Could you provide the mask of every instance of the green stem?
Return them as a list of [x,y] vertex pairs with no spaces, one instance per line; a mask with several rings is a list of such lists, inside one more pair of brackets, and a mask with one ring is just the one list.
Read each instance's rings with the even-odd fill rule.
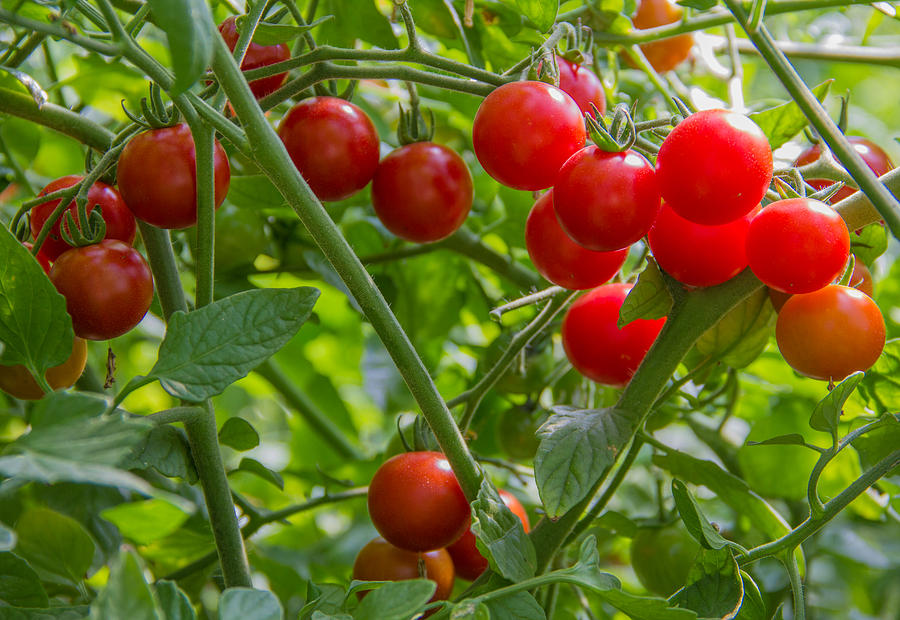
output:
[[92,38],[77,34],[61,25],[50,24],[25,17],[4,9],[0,9],[0,22],[16,25],[33,31],[37,33],[41,33],[62,39],[68,40],[85,49],[107,56],[115,56],[120,52],[115,45],[102,42]]
[[537,273],[516,262],[510,257],[502,255],[485,245],[476,234],[465,228],[461,228],[451,236],[440,243],[444,247],[448,249],[482,264],[524,289],[529,289],[539,286],[543,280]]
[[189,123],[195,147],[196,159],[197,242],[197,254],[195,258],[196,298],[196,306],[199,308],[213,302],[214,292],[215,208],[214,130],[211,126],[195,121]]
[[150,267],[154,277],[154,282],[164,318],[167,322],[173,313],[177,311],[186,312],[188,308],[181,282],[168,230],[159,229],[138,219],[138,223],[147,254]]
[[554,285],[530,295],[525,296],[492,309],[489,314],[494,320],[499,320],[505,313],[534,304],[549,298],[555,297],[564,291],[564,288]]
[[[775,45],[786,57],[835,62],[857,63],[869,65],[879,65],[900,68],[900,48],[894,47],[884,48],[853,46],[830,45],[798,43],[790,41],[776,41]],[[759,53],[758,49],[749,41],[741,39],[736,41],[737,49],[742,53]]]
[[175,423],[179,422],[183,423],[196,420],[203,416],[205,412],[202,408],[194,406],[186,406],[168,409],[145,416],[146,419],[150,420],[159,425]]
[[791,586],[793,603],[793,620],[805,620],[806,614],[805,603],[804,588],[797,561],[796,554],[787,551],[783,556],[782,560],[786,567],[788,573]]
[[49,102],[39,108],[30,96],[0,87],[0,111],[37,123],[71,137],[93,148],[100,150],[106,150],[112,142],[114,134],[100,125],[84,117],[65,108]]

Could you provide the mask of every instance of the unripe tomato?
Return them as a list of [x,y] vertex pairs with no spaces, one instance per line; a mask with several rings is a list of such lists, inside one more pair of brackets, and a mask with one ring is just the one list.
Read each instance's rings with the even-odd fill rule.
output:
[[599,77],[586,66],[578,65],[560,57],[557,61],[559,72],[559,87],[575,101],[582,113],[586,115],[590,113],[590,104],[593,103],[598,109],[602,117],[606,111],[606,101],[602,83]]
[[[136,232],[134,217],[117,189],[97,180],[88,191],[86,211],[89,215],[96,204],[100,207],[106,226],[105,239],[116,239],[130,245],[134,240]],[[50,233],[44,241],[38,254],[38,261],[52,261],[72,247],[64,241],[60,233],[60,224],[65,221],[67,211],[71,213],[76,226],[80,229],[76,201],[72,201],[53,226]],[[61,201],[57,199],[36,205],[30,212],[30,225],[33,238],[36,239],[44,225]],[[82,180],[82,176],[70,175],[56,179],[42,189],[38,196],[46,195],[72,186]]]
[[363,110],[346,100],[334,97],[314,97],[300,101],[286,114],[279,125],[278,133],[293,162],[316,196],[322,201],[334,201],[344,199],[364,188],[372,179],[379,161],[379,137],[372,122]]
[[[860,261],[856,259],[854,266],[848,285],[864,293],[870,297],[874,298],[874,283],[872,275],[870,271],[866,265]],[[779,312],[786,302],[793,295],[770,288],[767,288],[770,299],[776,312]]]
[[776,341],[785,361],[796,371],[815,379],[839,381],[854,372],[867,370],[877,361],[885,345],[885,324],[879,308],[869,296],[853,288],[837,285],[829,285],[811,293],[794,295],[786,301],[778,315],[776,326]]
[[705,110],[691,115],[677,125],[662,143],[657,159],[657,177],[662,198],[682,217],[693,222],[706,225],[721,225],[735,220],[745,215],[760,203],[772,179],[773,167],[772,151],[764,133],[752,120],[744,115],[724,110]]
[[[693,45],[693,36],[689,33],[640,45],[643,54],[654,69],[658,72],[664,72],[672,70],[687,58]],[[654,28],[679,21],[682,17],[683,9],[667,0],[641,0],[637,11],[632,20],[634,27],[638,29]]]
[[458,539],[469,525],[470,511],[469,505],[446,458],[439,452],[422,451],[399,454],[382,464],[373,477],[368,489],[368,502],[369,514],[376,529],[390,544],[411,551],[426,551],[445,547]]
[[[353,566],[352,579],[363,581],[400,581],[420,578],[418,566],[419,557],[423,558],[425,566],[425,578],[432,580],[436,585],[435,595],[428,601],[447,600],[452,590],[454,579],[454,564],[449,554],[444,548],[422,553],[418,553],[398,548],[379,537],[369,542],[359,551]],[[357,593],[361,599],[368,591]]]
[[[241,71],[247,71],[284,61],[290,59],[290,51],[288,46],[284,43],[273,45],[262,45],[251,42],[247,49],[241,65]],[[256,98],[260,99],[280,88],[287,77],[287,72],[251,81],[249,87]],[[240,36],[236,26],[236,17],[232,16],[224,20],[218,27],[220,33],[229,49],[233,51]]]
[[[71,354],[63,363],[47,370],[44,376],[50,387],[54,390],[71,387],[81,375],[85,367],[87,358],[87,346],[85,340],[76,336],[73,340],[73,345]],[[4,366],[0,364],[0,388],[15,398],[26,400],[39,400],[45,394],[24,365]]]
[[549,84],[535,81],[521,81],[506,84],[492,91],[481,104],[475,116],[473,127],[473,147],[478,160],[490,176],[506,186],[523,190],[540,190],[553,186],[560,168],[572,154],[585,145],[586,133],[583,116],[576,102],[562,90]]
[[632,566],[639,581],[648,591],[661,596],[668,597],[685,585],[690,570],[697,555],[700,550],[700,546],[680,523],[664,527],[640,527],[632,540],[630,548]]
[[454,151],[444,146],[429,142],[418,142],[399,147],[384,158],[376,169],[372,186],[372,201],[376,213],[385,227],[400,238],[419,243],[438,241],[452,234],[463,224],[471,208],[473,197],[472,177],[463,159]]
[[[132,138],[123,150],[119,158],[117,175],[118,185],[127,206],[138,219],[163,229],[182,229],[196,224],[197,216],[196,152],[192,135],[187,125],[183,123],[175,126],[146,131]],[[230,184],[230,166],[226,153],[216,140],[214,146],[214,202],[217,209],[224,200]]]
[[[878,177],[882,176],[894,168],[894,166],[889,157],[881,148],[866,138],[855,136],[846,136],[848,141],[869,167]],[[803,166],[815,162],[822,154],[822,144],[814,144],[801,153],[793,163],[795,167]],[[828,200],[829,204],[833,204],[848,197],[859,190],[845,186],[840,189]],[[833,184],[835,182],[825,179],[809,179],[805,180],[816,190],[820,190]]]

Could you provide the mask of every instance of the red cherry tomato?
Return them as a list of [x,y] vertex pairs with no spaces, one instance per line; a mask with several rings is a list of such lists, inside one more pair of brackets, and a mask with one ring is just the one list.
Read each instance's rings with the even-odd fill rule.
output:
[[662,328],[666,318],[651,320],[638,319],[619,329],[617,325],[620,309],[632,285],[624,283],[601,285],[581,297],[569,308],[562,325],[562,340],[568,359],[579,373],[597,382],[616,387],[622,387],[628,383]]
[[[44,271],[48,276],[51,266],[51,262],[43,252],[39,251],[35,257],[38,262]],[[23,245],[31,252],[33,248],[33,244],[29,242],[23,242]]]
[[573,63],[563,58],[557,58],[559,73],[559,87],[574,100],[583,114],[589,114],[592,103],[597,107],[601,115],[605,115],[606,107],[605,94],[602,83],[599,77],[587,67]]
[[[99,205],[106,227],[105,239],[119,239],[129,245],[135,240],[136,225],[132,214],[122,197],[116,189],[97,180],[88,191],[86,210],[89,214],[95,205]],[[43,261],[53,261],[61,254],[72,247],[63,240],[60,234],[60,223],[64,221],[66,212],[64,211],[41,246],[38,257],[43,256]],[[57,199],[36,205],[31,211],[31,235],[36,239],[45,224],[61,200]],[[70,175],[56,179],[42,189],[38,196],[46,195],[72,186],[82,180],[82,176]],[[76,204],[74,199],[65,210],[71,213],[76,225],[80,229]]]
[[707,226],[691,222],[678,215],[666,203],[662,208],[648,236],[649,245],[654,257],[661,268],[678,281],[689,286],[705,287],[720,284],[734,277],[747,267],[746,241],[748,228],[758,209],[752,211],[738,220],[719,226]]
[[379,160],[379,137],[372,122],[363,110],[346,100],[334,97],[313,97],[302,101],[293,107],[282,119],[278,132],[292,160],[319,200],[332,201],[344,199],[365,187],[373,177]]
[[844,269],[849,256],[850,242],[849,233],[843,220],[830,206],[812,199],[799,198],[779,201],[771,204],[761,211],[751,222],[747,236],[747,254],[750,266],[756,276],[769,287],[787,293],[809,293],[827,285],[840,276]]
[[[423,558],[425,566],[425,577],[435,582],[437,587],[434,595],[429,602],[447,599],[451,593],[455,576],[453,562],[446,549],[439,549],[422,553],[418,553],[398,548],[379,537],[366,544],[359,552],[354,563],[352,576],[354,580],[367,581],[398,581],[420,578],[418,567],[419,557]],[[368,591],[358,593],[361,599]]]
[[[470,581],[474,580],[488,568],[488,562],[476,547],[476,537],[469,527],[458,541],[447,547],[457,575]],[[499,494],[504,503],[520,520],[526,533],[530,532],[530,526],[527,514],[523,506],[515,496],[504,490],[498,490]]]
[[706,225],[721,225],[742,217],[760,203],[772,179],[773,163],[771,148],[761,129],[749,117],[724,110],[707,110],[693,114],[677,125],[662,143],[657,159],[657,177],[662,197],[680,216],[693,222]]
[[[854,268],[849,281],[849,286],[858,290],[864,293],[870,297],[874,298],[874,282],[871,272],[865,264],[857,260],[854,264]],[[768,287],[768,294],[775,310],[779,312],[786,302],[792,295]]]
[[475,116],[473,128],[473,143],[475,154],[487,173],[497,181],[509,187],[524,190],[539,190],[553,186],[560,168],[572,154],[585,145],[586,133],[583,116],[576,102],[563,91],[549,84],[533,81],[507,83],[489,94],[481,104]]
[[381,221],[392,233],[406,240],[422,243],[438,241],[455,232],[465,221],[473,201],[473,187],[471,175],[463,159],[455,152],[447,147],[429,142],[419,142],[399,147],[384,158],[376,169],[372,187],[372,200],[375,211]]
[[445,547],[458,539],[469,525],[470,511],[469,505],[446,458],[438,452],[423,451],[400,454],[386,461],[375,473],[368,490],[368,508],[374,526],[385,539],[395,546],[412,551],[425,551]]
[[575,290],[593,288],[610,280],[623,265],[628,253],[627,248],[611,252],[596,252],[585,248],[573,241],[561,228],[553,206],[553,190],[549,190],[537,200],[528,216],[525,229],[525,242],[530,257],[538,272],[548,280],[562,287]]
[[[284,61],[290,59],[290,51],[288,45],[283,43],[275,45],[262,45],[251,42],[246,51],[241,67],[242,71],[247,71]],[[256,98],[260,99],[280,88],[287,77],[287,72],[251,81],[250,88]],[[237,43],[239,36],[236,24],[236,17],[232,16],[224,20],[218,27],[220,33],[229,49],[233,51]]]
[[67,310],[72,318],[75,334],[88,340],[107,340],[126,333],[139,323],[148,310],[153,298],[153,281],[149,266],[137,251],[121,242],[112,240],[104,240],[100,244],[72,249],[60,256],[54,263],[49,277],[57,289],[66,299]]
[[798,372],[816,379],[838,381],[857,371],[865,371],[877,361],[885,345],[885,324],[879,308],[869,296],[853,288],[837,285],[829,285],[811,293],[794,295],[786,301],[779,314],[776,325],[776,341],[785,361]]
[[[855,136],[846,136],[848,140],[855,150],[863,159],[872,171],[879,177],[892,170],[894,166],[889,157],[881,148],[866,138]],[[814,162],[822,155],[822,144],[814,144],[800,154],[793,165],[797,167],[806,165]],[[829,204],[833,204],[848,197],[859,190],[845,186],[840,189],[828,200]],[[818,191],[833,184],[833,181],[822,179],[808,179],[807,182]]]
[[[643,54],[654,69],[658,72],[664,72],[672,70],[687,58],[693,45],[693,37],[690,33],[639,45]],[[653,28],[676,22],[681,20],[683,11],[680,7],[666,0],[641,0],[637,12],[632,19],[633,26],[638,29],[644,29]]]
[[[73,340],[72,353],[63,363],[47,370],[45,374],[45,378],[50,387],[55,390],[71,387],[81,375],[85,367],[87,358],[87,346],[85,340],[76,336]],[[40,400],[45,394],[24,365],[4,366],[0,364],[0,388],[15,398],[26,400]]]
[[[117,176],[119,188],[128,207],[138,219],[158,227],[168,229],[180,229],[196,224],[197,219],[195,146],[190,130],[185,123],[176,126],[146,131],[132,138],[122,151],[119,159]],[[214,197],[216,209],[224,202],[230,182],[230,168],[228,157],[217,140],[214,147]]]
[[653,166],[641,155],[632,151],[610,153],[591,145],[575,153],[560,170],[554,190],[553,205],[562,229],[578,244],[590,250],[608,252],[622,249],[641,239],[653,224],[660,206],[660,196]]

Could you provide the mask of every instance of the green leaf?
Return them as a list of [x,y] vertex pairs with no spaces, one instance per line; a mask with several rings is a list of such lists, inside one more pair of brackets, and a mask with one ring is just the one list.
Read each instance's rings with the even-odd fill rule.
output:
[[815,446],[808,444],[805,440],[803,436],[797,433],[791,433],[774,437],[761,441],[747,441],[746,445],[750,446],[765,445],[798,445],[807,447],[818,452],[819,448]]
[[881,355],[874,365],[867,371],[864,379],[859,386],[859,390],[866,398],[867,404],[880,413],[900,410],[900,338],[896,338],[887,341]]
[[[884,419],[886,423],[869,431],[865,434],[853,440],[852,445],[859,455],[860,464],[863,469],[869,469],[888,456],[900,446],[900,421],[896,414],[887,414]],[[900,466],[890,471],[887,475],[895,475],[900,473]]]
[[[290,24],[277,24],[262,22],[258,24],[253,36],[253,42],[259,45],[270,46],[284,43],[288,43],[295,40],[305,33],[327,20],[333,17],[327,16],[313,22],[313,23],[301,26]],[[240,29],[243,16],[237,18],[237,24]]]
[[750,575],[741,570],[740,573],[744,593],[739,612],[735,620],[768,620],[768,613],[760,591]]
[[[783,145],[800,132],[807,126],[808,120],[796,102],[791,101],[763,111],[752,113],[748,115],[762,130],[766,135],[773,150]],[[833,80],[829,80],[811,89],[819,102],[823,102]]]
[[124,551],[111,563],[109,579],[105,587],[99,594],[91,606],[91,620],[108,620],[114,618],[133,620],[165,620],[158,601],[144,577],[141,561],[133,551]]
[[536,568],[536,557],[533,545],[525,533],[520,519],[510,511],[487,480],[483,479],[477,498],[472,503],[472,531],[475,535],[477,547],[488,561],[492,570],[510,581],[517,582],[534,577]]
[[12,606],[22,607],[45,608],[49,606],[49,599],[36,572],[22,559],[12,553],[7,552],[0,552],[0,600]]
[[678,0],[676,4],[702,11],[708,10],[716,6],[718,0]]
[[218,434],[220,443],[239,451],[245,451],[253,449],[259,445],[259,435],[250,423],[239,417],[231,417],[223,425]]
[[704,515],[696,501],[684,483],[677,479],[672,481],[672,492],[676,507],[687,529],[696,540],[705,548],[718,550],[727,546],[746,554],[746,549],[737,543],[728,540],[721,536]]
[[282,620],[284,612],[280,602],[271,592],[244,588],[228,588],[221,596],[218,609],[218,620]]
[[354,620],[405,620],[413,615],[425,605],[434,594],[437,585],[432,581],[423,579],[414,579],[387,583],[376,589],[369,592],[362,600],[353,613]]
[[85,606],[73,606],[42,608],[15,608],[0,606],[0,620],[84,620],[89,615],[89,607]]
[[179,95],[192,86],[206,71],[212,59],[214,47],[214,37],[217,33],[207,2],[203,0],[148,0],[154,23],[166,33],[175,79],[173,86],[169,91],[171,95]]
[[[545,620],[546,616],[543,609],[529,592],[517,592],[507,596],[489,599],[485,604],[488,609],[490,620]],[[475,618],[480,619],[476,614]]]
[[633,537],[637,530],[637,524],[625,515],[619,512],[611,510],[606,510],[601,516],[594,520],[592,527],[601,528],[606,530],[613,534],[623,536],[630,538]]
[[106,400],[100,396],[76,392],[56,392],[46,396],[35,404],[31,414],[30,421],[33,430],[41,430],[45,428],[71,423],[81,423],[100,416],[106,411],[108,404]]
[[554,25],[559,8],[559,0],[515,0],[515,4],[524,16],[533,23],[538,31],[543,33],[546,32]]
[[626,297],[620,310],[619,317],[617,324],[620,329],[632,321],[639,319],[658,319],[667,315],[672,306],[673,300],[667,289],[664,278],[656,262],[651,257],[644,271],[640,274],[636,283]]
[[0,551],[8,551],[14,548],[16,543],[16,539],[15,532],[4,525],[5,524],[0,523]]
[[850,230],[851,249],[852,253],[870,267],[874,264],[874,261],[886,251],[888,246],[888,236],[885,226],[879,223],[874,223],[857,230]]
[[379,11],[375,0],[326,0],[319,2],[319,15],[334,15],[334,19],[327,22],[321,26],[316,37],[317,44],[325,43],[336,46],[354,48],[357,38],[385,49],[396,49],[399,45],[387,17]]
[[243,471],[254,475],[277,487],[282,491],[284,488],[284,482],[282,476],[278,473],[269,469],[255,459],[245,457],[241,461],[238,468],[234,471]]
[[157,582],[154,586],[156,595],[162,611],[162,617],[166,620],[196,620],[196,615],[188,597],[178,588],[177,584],[171,581],[162,580]]
[[174,397],[193,402],[200,402],[220,393],[233,382],[243,377],[277,351],[294,336],[309,316],[319,293],[315,288],[302,287],[294,289],[256,289],[235,294],[187,314],[178,312],[171,317],[164,340],[160,346],[159,359],[149,375],[159,380],[164,389]]
[[860,371],[850,375],[827,394],[816,406],[811,415],[809,423],[813,429],[830,433],[835,443],[838,439],[838,423],[845,403],[852,394],[864,377],[864,373]]
[[75,585],[85,578],[92,561],[95,547],[94,543],[89,535],[77,521],[57,512],[42,508],[32,508],[19,517],[16,529],[18,539],[16,553],[31,564],[32,568],[63,577]]
[[168,425],[160,425],[151,429],[144,439],[135,449],[128,460],[119,465],[124,469],[143,469],[152,468],[161,474],[170,478],[179,477],[191,483],[197,482],[198,477],[188,443],[183,431]]
[[162,538],[176,531],[187,519],[190,515],[181,508],[161,499],[150,499],[144,501],[124,503],[104,510],[100,513],[102,517],[117,526],[123,537],[139,544],[146,544]]
[[768,341],[777,316],[769,300],[766,288],[761,288],[724,315],[719,322],[700,337],[696,344],[697,350],[704,355],[712,357],[733,368],[742,368],[750,364],[762,353]]
[[689,574],[688,585],[673,596],[673,600],[683,607],[694,610],[700,618],[719,618],[729,620],[735,618],[743,600],[743,582],[735,559],[729,550],[724,548],[714,550],[702,548]]

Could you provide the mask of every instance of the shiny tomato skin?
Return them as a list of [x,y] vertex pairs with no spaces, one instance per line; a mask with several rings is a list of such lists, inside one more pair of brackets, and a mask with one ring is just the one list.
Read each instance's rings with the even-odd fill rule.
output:
[[471,208],[473,197],[473,184],[471,175],[463,159],[454,151],[444,146],[429,142],[416,142],[398,148],[385,157],[377,166],[372,185],[372,202],[377,215],[386,228],[399,237],[413,242],[424,243],[438,241],[452,234],[463,224]]
[[747,237],[747,253],[749,264],[754,273],[764,284],[779,291],[793,294],[813,292],[829,284],[841,275],[849,258],[850,244],[849,232],[841,216],[825,203],[805,198],[794,198],[771,203],[751,221]]
[[587,67],[573,63],[563,58],[557,58],[559,73],[559,87],[575,101],[582,113],[586,115],[591,112],[590,104],[594,104],[599,110],[601,117],[606,111],[606,101],[605,94],[601,80],[594,72]]
[[[138,219],[163,229],[180,229],[195,225],[197,220],[196,181],[196,161],[195,148],[191,132],[187,125],[183,123],[175,126],[146,131],[132,138],[122,151],[119,159],[117,177],[119,188],[128,207]],[[226,153],[216,140],[214,147],[214,200],[216,209],[224,202],[230,183],[230,166]]]
[[662,197],[680,216],[693,222],[706,225],[721,225],[742,217],[759,204],[771,182],[773,169],[772,151],[764,133],[752,120],[742,114],[716,109],[701,111],[693,114],[677,125],[662,143],[656,162],[657,176]]
[[666,318],[651,320],[636,319],[619,330],[617,325],[620,309],[632,285],[625,283],[615,283],[598,287],[579,298],[567,311],[562,327],[562,340],[567,357],[578,372],[596,382],[615,387],[622,387],[628,383],[662,328]]
[[[848,141],[869,167],[878,177],[882,176],[895,167],[886,152],[877,145],[865,138],[857,136],[846,136]],[[795,167],[803,166],[815,162],[822,154],[822,144],[814,144],[801,153],[793,163]],[[845,186],[840,189],[828,200],[828,204],[835,204],[859,190]],[[807,182],[817,191],[829,186],[835,182],[824,179],[808,179]]]
[[708,226],[689,222],[664,203],[648,236],[649,245],[655,259],[661,268],[678,281],[689,286],[706,287],[720,284],[734,277],[747,267],[746,238],[750,222],[759,210],[757,208],[738,220],[718,226]]
[[[87,355],[87,346],[85,340],[76,336],[73,340],[72,354],[61,364],[50,368],[45,372],[45,378],[52,389],[56,390],[71,387],[81,375],[86,365]],[[0,389],[21,400],[39,400],[45,395],[38,384],[24,365],[18,365],[8,366],[0,365]]]
[[60,256],[54,263],[49,276],[56,288],[66,299],[67,310],[72,318],[75,335],[90,340],[107,340],[126,333],[139,323],[148,310],[153,298],[153,284],[152,275],[146,262],[136,250],[119,241],[105,240],[99,244],[73,249]]
[[[658,72],[671,71],[688,58],[693,44],[693,36],[689,33],[639,45],[643,54],[654,69]],[[632,20],[634,27],[639,30],[657,27],[676,22],[681,20],[683,11],[680,7],[666,0],[641,0],[637,11]]]
[[[247,71],[284,61],[290,59],[290,50],[287,44],[283,43],[275,45],[262,45],[251,42],[246,51],[241,67],[242,71]],[[250,82],[250,88],[256,98],[260,99],[273,92],[283,85],[288,74],[284,72]],[[231,16],[224,20],[218,27],[220,33],[229,49],[233,51],[240,36],[236,26],[236,16]]]
[[[39,251],[35,257],[38,262],[44,271],[48,276],[51,266],[51,262],[44,253]],[[23,245],[31,252],[33,248],[33,244],[29,242],[23,242]]]
[[611,279],[623,265],[628,253],[627,248],[611,252],[597,252],[587,249],[573,241],[563,230],[559,223],[553,205],[553,190],[551,189],[536,201],[526,221],[525,234],[526,247],[533,264],[540,274],[552,283],[572,290],[589,289],[600,285]]
[[422,451],[399,454],[384,462],[374,475],[368,489],[368,506],[371,519],[378,532],[392,545],[411,551],[426,551],[445,547],[458,539],[469,525],[470,507],[446,458],[439,452]]
[[[106,225],[105,239],[117,239],[130,245],[134,240],[136,232],[136,225],[134,217],[118,191],[113,187],[97,180],[88,191],[86,210],[89,215],[95,205],[99,205]],[[66,212],[70,212],[76,224],[79,228],[77,207],[74,199],[54,225],[49,235],[44,241],[38,254],[39,260],[52,261],[72,247],[63,240],[60,234],[60,225],[66,217]],[[44,225],[60,202],[56,199],[36,206],[30,212],[32,237],[36,239]],[[38,196],[49,194],[73,186],[84,178],[75,174],[56,179],[42,189]]]
[[334,201],[344,199],[364,188],[374,176],[379,160],[379,137],[370,119],[362,109],[346,100],[334,97],[313,97],[301,101],[286,114],[279,125],[278,133],[293,162],[318,198],[324,201]]
[[[429,602],[448,599],[452,590],[455,574],[452,560],[446,549],[438,549],[422,553],[409,551],[395,547],[379,536],[366,544],[359,552],[354,563],[352,575],[353,580],[370,581],[397,581],[421,578],[418,571],[418,560],[420,556],[424,559],[426,577],[436,583],[436,590]],[[360,598],[366,595],[368,591],[358,592]]]
[[[874,282],[871,272],[865,264],[857,259],[854,264],[854,268],[848,285],[864,293],[874,299]],[[770,299],[776,312],[779,312],[786,302],[792,295],[771,288],[767,288]]]
[[785,360],[795,371],[815,379],[839,381],[854,372],[867,370],[876,362],[884,347],[886,334],[884,320],[876,303],[866,294],[856,289],[838,285],[830,285],[811,293],[794,295],[786,301],[778,315],[776,326],[776,341]]
[[498,182],[511,188],[531,191],[545,189],[554,185],[560,168],[570,156],[585,145],[586,131],[583,116],[576,102],[559,88],[542,82],[532,81],[520,81],[506,84],[492,91],[481,104],[475,116],[473,127],[473,143],[475,154],[487,173]]
[[[458,576],[471,581],[477,579],[487,568],[489,563],[485,557],[481,554],[476,545],[476,538],[470,527],[458,540],[447,548]],[[504,503],[520,520],[526,533],[530,532],[530,525],[527,514],[523,506],[515,496],[504,490],[498,490],[499,494]]]
[[659,190],[653,166],[641,155],[633,151],[610,153],[591,145],[575,153],[560,170],[553,192],[553,205],[561,227],[571,239],[583,247],[594,251],[609,252],[626,248],[642,238],[652,226],[661,205]]

